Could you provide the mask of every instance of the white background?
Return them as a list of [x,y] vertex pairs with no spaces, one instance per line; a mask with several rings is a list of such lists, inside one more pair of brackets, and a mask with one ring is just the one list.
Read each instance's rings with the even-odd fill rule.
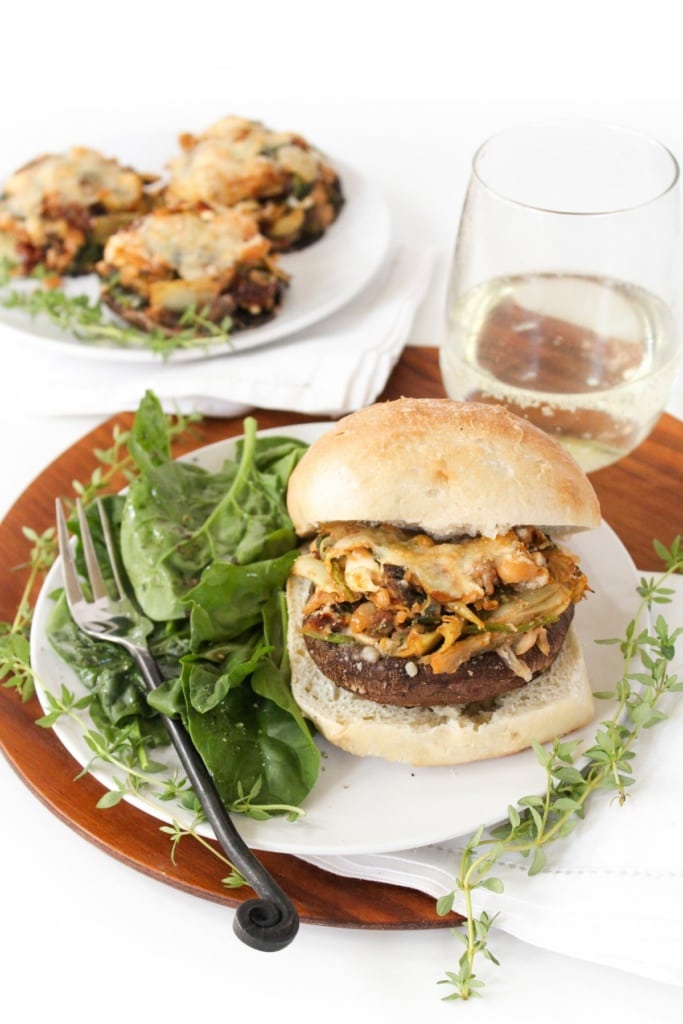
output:
[[[8,170],[44,150],[121,134],[200,129],[226,113],[237,113],[298,131],[375,179],[386,192],[398,238],[433,243],[439,259],[434,286],[417,319],[411,341],[437,344],[444,270],[449,257],[473,150],[486,136],[510,123],[554,115],[582,115],[643,129],[683,156],[683,43],[675,0],[564,2],[417,0],[407,2],[224,2],[38,2],[17,4],[6,3],[0,24],[0,94],[3,98],[0,165]],[[436,981],[456,965],[459,947],[448,932],[377,933],[304,927],[292,948],[270,957],[242,948],[232,936],[230,911],[176,892],[123,866],[72,833],[35,799],[0,758],[3,809],[0,848],[0,1016],[14,1024],[53,1016],[71,1022],[229,1017],[239,1008],[268,1020],[292,1019],[428,1021],[467,1020],[596,1020],[610,1009],[618,1020],[680,1020],[683,990],[556,956],[497,934],[494,946],[503,966],[489,969],[487,996],[467,1008],[443,1004]],[[1,512],[27,482],[94,421],[51,424],[30,421],[4,430]]]

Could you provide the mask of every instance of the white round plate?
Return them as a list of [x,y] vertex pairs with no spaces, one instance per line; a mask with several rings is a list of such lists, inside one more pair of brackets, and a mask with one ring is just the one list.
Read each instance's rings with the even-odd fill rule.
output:
[[[165,357],[149,349],[82,341],[43,318],[33,318],[25,313],[0,306],[0,320],[4,334],[14,334],[16,342],[29,343],[83,358],[139,362],[183,362],[240,352],[287,338],[332,314],[352,300],[371,280],[387,256],[391,232],[388,208],[378,188],[352,168],[334,160],[341,179],[346,201],[339,216],[321,239],[304,249],[280,257],[280,266],[292,276],[280,310],[273,320],[263,325],[235,332],[229,342],[174,350]],[[62,288],[70,295],[86,294],[93,301],[98,297],[99,287],[96,274],[64,281]],[[110,145],[98,148],[111,152],[117,151]],[[134,163],[149,169],[150,163]]]
[[[300,855],[345,855],[395,851],[417,847],[464,835],[504,817],[509,804],[543,789],[546,778],[532,751],[525,751],[508,757],[453,767],[422,768],[349,755],[318,738],[322,756],[320,778],[304,803],[305,816],[292,823],[280,817],[261,822],[235,815],[235,823],[247,843],[255,849]],[[594,691],[610,690],[621,674],[620,657],[617,645],[597,645],[597,640],[623,636],[627,622],[632,618],[638,575],[628,553],[610,527],[603,523],[597,530],[575,535],[570,546],[579,556],[594,592],[578,606],[575,621]],[[56,561],[44,583],[36,605],[31,636],[31,659],[39,683],[38,696],[44,708],[48,707],[43,687],[58,695],[62,684],[80,696],[86,692],[67,665],[52,650],[45,633],[53,602],[49,596],[61,583],[61,564]],[[54,726],[55,734],[82,767],[90,761],[91,752],[83,740],[83,728],[65,719]],[[201,448],[189,457],[210,471],[217,470],[225,458],[234,456],[234,439]],[[190,823],[187,812],[177,805],[147,799],[130,801],[160,821]],[[322,422],[262,432],[296,437],[310,443],[330,426]],[[611,713],[609,702],[597,701],[595,722],[572,736],[591,742],[598,721]],[[95,765],[91,772],[106,788],[114,788],[114,774],[107,766]],[[163,757],[170,770],[181,767],[172,748]],[[212,835],[207,825],[203,834]]]

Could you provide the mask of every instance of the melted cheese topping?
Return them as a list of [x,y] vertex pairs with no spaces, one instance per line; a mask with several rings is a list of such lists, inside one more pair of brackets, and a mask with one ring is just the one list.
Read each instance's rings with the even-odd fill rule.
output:
[[169,271],[186,280],[196,280],[222,276],[239,262],[250,262],[262,258],[269,251],[269,243],[260,235],[253,219],[233,211],[218,213],[212,211],[171,213],[163,209],[140,219],[134,224],[112,236],[107,242],[104,253],[104,262],[114,269],[147,270],[159,275]]
[[116,160],[105,157],[97,151],[81,147],[74,147],[65,154],[49,155],[38,158],[16,172],[8,179],[3,188],[4,205],[7,212],[18,218],[39,217],[44,211],[46,201],[90,207],[98,204],[110,211],[123,211],[137,208],[143,196],[143,183],[141,177],[130,169],[121,167]]
[[359,527],[348,533],[331,534],[332,543],[325,547],[324,557],[325,563],[345,557],[344,580],[349,589],[357,593],[371,593],[381,586],[381,566],[396,565],[405,568],[407,578],[441,603],[461,602],[471,603],[492,592],[496,577],[501,583],[541,586],[548,582],[549,575],[542,556],[531,554],[513,530],[495,538],[468,538],[456,543],[436,543],[426,535],[410,535],[386,528]]
[[248,199],[274,197],[288,189],[290,177],[294,175],[306,183],[313,183],[321,174],[325,165],[322,156],[300,137],[288,132],[275,132],[256,122],[231,116],[223,119],[198,136],[180,136],[182,152],[168,163],[170,178],[167,192],[170,202],[191,203],[203,202],[229,206]]
[[415,534],[390,526],[375,527],[350,523],[326,524],[308,552],[297,557],[292,572],[311,581],[314,588],[304,607],[305,628],[317,637],[346,636],[377,651],[381,656],[415,657],[420,663],[430,664],[435,672],[455,672],[461,664],[485,650],[496,650],[517,675],[530,679],[530,670],[518,657],[535,644],[547,648],[546,623],[556,621],[571,602],[580,600],[588,584],[572,556],[559,550],[541,531],[523,527],[495,537],[466,537],[459,541],[438,543],[425,534]]

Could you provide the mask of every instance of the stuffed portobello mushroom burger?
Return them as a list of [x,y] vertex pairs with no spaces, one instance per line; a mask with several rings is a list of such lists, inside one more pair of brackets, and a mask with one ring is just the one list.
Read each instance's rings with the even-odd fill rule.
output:
[[583,656],[572,622],[576,605],[591,589],[575,556],[562,543],[563,535],[599,526],[600,507],[590,482],[571,456],[546,434],[499,406],[438,399],[404,399],[376,404],[345,417],[310,446],[290,477],[287,508],[303,545],[287,585],[292,690],[295,701],[328,741],[350,753],[421,765],[450,765],[506,755],[573,731],[590,721],[595,710]]

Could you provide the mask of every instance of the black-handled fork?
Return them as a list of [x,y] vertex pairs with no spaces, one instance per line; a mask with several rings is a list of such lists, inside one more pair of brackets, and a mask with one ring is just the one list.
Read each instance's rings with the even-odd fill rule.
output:
[[[211,776],[182,723],[162,715],[166,728],[194,791],[222,849],[258,897],[241,903],[235,912],[234,931],[245,944],[262,951],[275,951],[286,947],[296,935],[299,925],[298,915],[290,900],[241,837],[221,800]],[[76,568],[65,515],[61,501],[56,501],[56,517],[59,549],[66,600],[75,623],[86,635],[123,646],[135,660],[149,690],[156,688],[162,680],[157,666],[148,649],[146,621],[125,591],[120,576],[109,522],[101,502],[97,501],[106,549],[118,596],[111,597],[105,584],[86,517],[79,500],[77,510],[82,545],[92,597],[89,601],[82,590]]]

